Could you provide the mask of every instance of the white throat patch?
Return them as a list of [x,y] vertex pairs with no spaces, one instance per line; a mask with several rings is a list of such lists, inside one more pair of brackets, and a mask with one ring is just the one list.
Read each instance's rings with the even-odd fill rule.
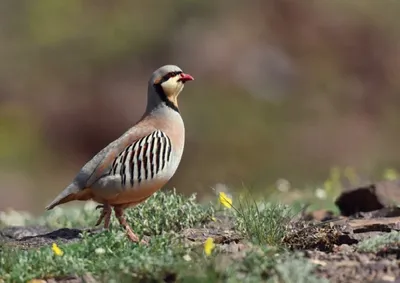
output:
[[178,96],[181,91],[183,90],[184,86],[184,84],[183,83],[178,81],[180,77],[178,76],[177,76],[169,78],[166,82],[161,83],[161,88],[162,86],[163,90],[167,97],[171,97],[170,96],[174,97]]

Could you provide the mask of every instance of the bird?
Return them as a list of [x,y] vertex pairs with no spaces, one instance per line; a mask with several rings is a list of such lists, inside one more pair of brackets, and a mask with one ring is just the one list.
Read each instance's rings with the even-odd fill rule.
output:
[[153,72],[148,82],[147,99],[147,104],[144,114],[135,124],[119,137],[101,150],[81,168],[73,180],[51,203],[46,206],[46,210],[50,210],[57,206],[74,200],[81,201],[93,200],[98,203],[96,210],[101,209],[100,217],[94,226],[99,226],[103,221],[105,230],[109,228],[112,209],[121,226],[123,226],[129,239],[134,242],[139,242],[139,238],[127,222],[124,213],[127,208],[133,207],[145,201],[168,182],[176,172],[183,154],[185,139],[185,129],[178,105],[178,97],[182,91],[186,82],[194,80],[192,76],[183,72],[181,68],[175,65],[164,65]]

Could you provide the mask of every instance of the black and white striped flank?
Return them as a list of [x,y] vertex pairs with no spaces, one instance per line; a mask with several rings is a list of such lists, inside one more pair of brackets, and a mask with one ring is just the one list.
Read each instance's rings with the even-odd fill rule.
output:
[[116,157],[113,163],[109,174],[114,176],[119,175],[121,180],[121,187],[132,187],[136,184],[140,184],[141,182],[153,179],[157,174],[163,170],[171,158],[172,147],[170,138],[166,134],[159,130],[157,130],[150,134],[136,141],[130,145]]

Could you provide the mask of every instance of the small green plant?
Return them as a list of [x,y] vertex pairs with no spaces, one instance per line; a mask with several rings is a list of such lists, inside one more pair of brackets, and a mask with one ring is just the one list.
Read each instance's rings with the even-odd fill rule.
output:
[[305,258],[298,254],[291,254],[286,256],[279,259],[274,267],[278,280],[275,282],[290,283],[294,282],[299,283],[326,283],[330,282],[326,279],[317,277],[313,273],[315,265]]
[[361,242],[357,245],[357,250],[361,252],[370,253],[368,252],[375,253],[386,248],[388,248],[392,246],[397,247],[399,247],[400,239],[400,232],[396,231],[392,231],[392,232],[386,234],[373,237],[368,239]]
[[183,229],[193,227],[211,220],[214,214],[214,208],[210,205],[205,206],[200,204],[196,201],[196,196],[194,193],[188,198],[176,193],[176,190],[165,192],[161,191],[154,194],[147,202],[140,205],[127,211],[127,219],[136,230],[148,235],[158,235],[167,232],[173,231],[178,232]]
[[294,214],[289,206],[277,203],[273,203],[265,201],[257,202],[247,193],[239,198],[237,207],[233,207],[236,213],[237,219],[237,229],[246,235],[255,243],[261,245],[271,245],[275,246],[280,245],[282,240],[285,235],[287,230],[287,226],[294,215]]

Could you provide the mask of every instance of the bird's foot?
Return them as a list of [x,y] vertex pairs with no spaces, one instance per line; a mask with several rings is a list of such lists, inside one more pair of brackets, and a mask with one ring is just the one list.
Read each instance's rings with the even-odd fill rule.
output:
[[111,213],[112,212],[111,207],[107,204],[102,204],[97,206],[96,205],[96,210],[102,208],[102,210],[99,218],[95,225],[96,226],[100,225],[103,220],[104,220],[104,228],[107,229],[108,229],[110,223]]
[[146,245],[148,245],[148,242],[143,239],[141,241],[139,238],[133,231],[132,229],[127,222],[124,216],[123,217],[124,212],[123,208],[119,207],[114,207],[114,210],[117,218],[120,223],[125,229],[127,233],[128,238],[133,242],[140,243]]
[[144,239],[140,240],[138,236],[134,233],[130,227],[131,226],[126,226],[125,229],[126,229],[128,238],[133,242],[139,243],[141,244],[148,245],[148,242],[145,240]]

